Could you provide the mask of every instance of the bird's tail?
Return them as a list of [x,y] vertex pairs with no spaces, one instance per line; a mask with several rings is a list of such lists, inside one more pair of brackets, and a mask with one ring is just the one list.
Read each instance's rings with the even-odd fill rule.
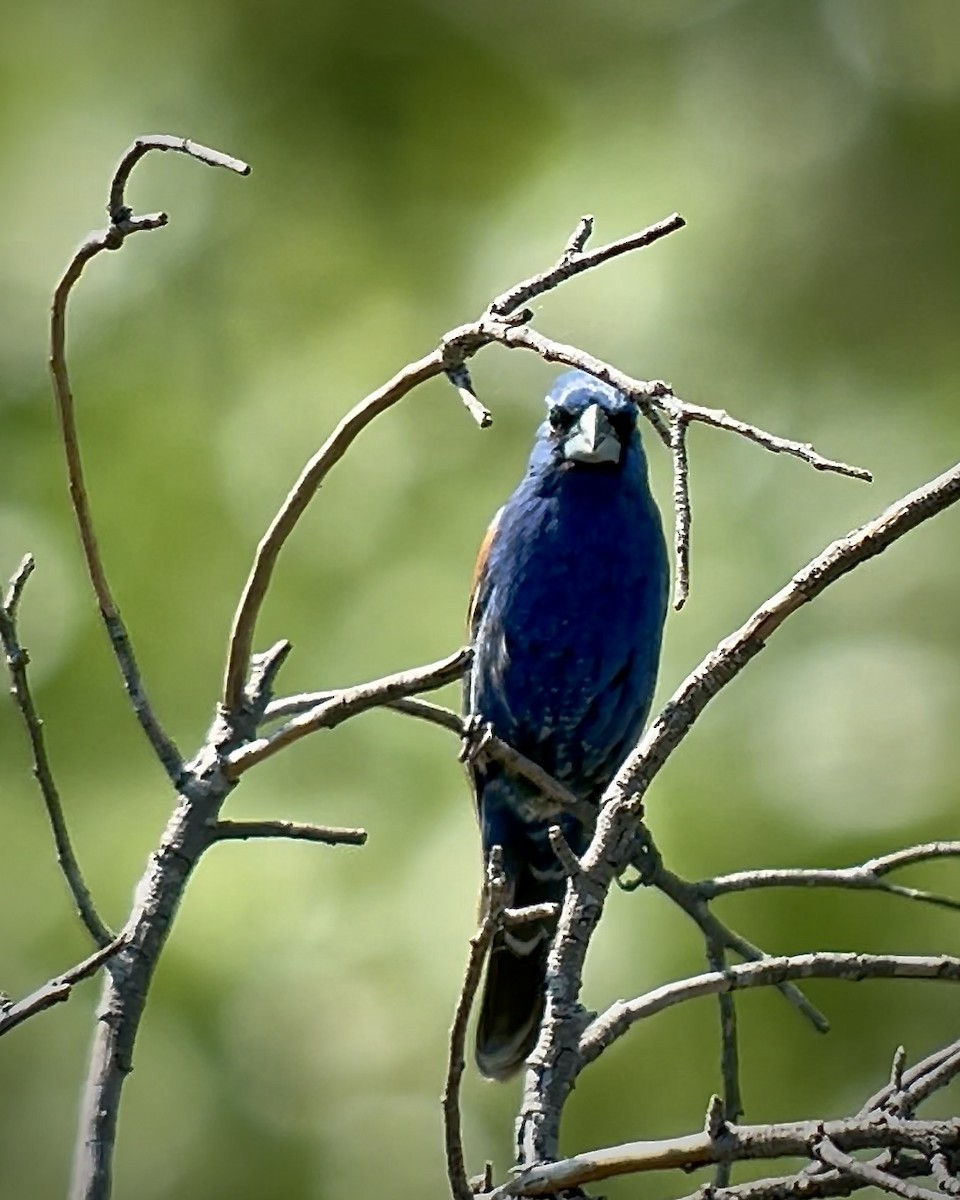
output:
[[[489,1079],[504,1080],[520,1068],[535,1046],[544,1007],[546,962],[557,918],[549,918],[498,931],[494,936],[487,965],[483,996],[476,1036],[476,1062],[481,1073]],[[553,872],[535,873],[525,866],[516,882],[511,902],[514,907],[562,901],[565,884],[562,877],[552,878]]]

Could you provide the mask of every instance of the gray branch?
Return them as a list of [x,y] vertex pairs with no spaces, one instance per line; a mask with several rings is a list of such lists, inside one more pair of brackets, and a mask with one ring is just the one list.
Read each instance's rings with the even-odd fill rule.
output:
[[636,999],[616,1002],[589,1024],[581,1037],[578,1048],[582,1067],[594,1060],[636,1023],[681,1002],[749,987],[778,985],[788,980],[825,978],[855,982],[878,978],[917,978],[955,982],[960,981],[960,959],[948,956],[881,955],[819,951],[801,955],[763,958],[759,961],[729,966],[723,971],[710,972],[657,988]]
[[35,705],[27,671],[29,656],[19,640],[17,621],[18,606],[27,582],[34,569],[34,559],[29,554],[23,559],[8,588],[0,609],[0,638],[11,680],[11,693],[22,720],[33,756],[33,771],[42,797],[53,836],[58,864],[69,889],[79,916],[95,944],[102,947],[112,942],[114,935],[100,918],[73,849],[59,793],[47,751],[42,722]]

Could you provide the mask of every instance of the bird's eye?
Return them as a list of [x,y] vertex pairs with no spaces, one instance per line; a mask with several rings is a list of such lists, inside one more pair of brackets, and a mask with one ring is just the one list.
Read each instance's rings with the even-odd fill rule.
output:
[[559,406],[550,410],[549,417],[549,421],[552,428],[558,431],[565,431],[570,429],[574,422],[574,414],[568,410]]

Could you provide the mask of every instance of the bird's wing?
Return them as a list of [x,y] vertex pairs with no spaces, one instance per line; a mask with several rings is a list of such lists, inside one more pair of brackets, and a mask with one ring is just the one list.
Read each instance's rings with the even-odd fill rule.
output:
[[[496,535],[503,511],[503,507],[495,513],[480,545],[474,570],[467,616],[468,637],[475,650],[477,634],[488,603],[490,590],[487,568],[491,547]],[[465,716],[471,715],[473,711],[472,682],[472,669],[463,674],[462,709]],[[477,771],[471,767],[468,772],[474,792],[474,799],[479,811],[479,801],[480,781]]]
[[487,596],[487,574],[486,570],[491,548],[504,510],[500,508],[495,514],[480,545],[472,579],[467,621],[469,634],[471,639],[475,636],[477,625],[485,607]]

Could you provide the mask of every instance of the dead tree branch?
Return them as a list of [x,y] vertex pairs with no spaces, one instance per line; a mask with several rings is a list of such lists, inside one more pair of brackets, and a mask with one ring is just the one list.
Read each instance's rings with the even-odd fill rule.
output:
[[31,749],[33,760],[33,770],[44,804],[54,840],[58,864],[68,886],[79,917],[96,945],[104,947],[113,941],[114,935],[100,918],[73,849],[59,793],[49,759],[42,723],[33,698],[27,671],[29,655],[18,639],[17,611],[26,583],[34,569],[34,559],[27,554],[12,579],[0,608],[0,636],[11,681],[11,693],[22,720]]
[[68,300],[86,265],[101,252],[120,249],[130,234],[164,227],[169,219],[163,212],[135,218],[125,200],[125,188],[134,165],[151,150],[181,152],[210,165],[221,166],[243,175],[250,173],[247,164],[187,140],[157,135],[138,138],[123,155],[111,184],[108,205],[110,224],[106,229],[90,234],[74,255],[55,289],[51,311],[49,362],[66,461],[69,492],[87,569],[102,619],[130,701],[147,738],[172,782],[177,783],[182,766],[180,753],[159,722],[146,695],[131,641],[109,586],[94,527],[83,470],[73,396],[66,359],[66,325]]

